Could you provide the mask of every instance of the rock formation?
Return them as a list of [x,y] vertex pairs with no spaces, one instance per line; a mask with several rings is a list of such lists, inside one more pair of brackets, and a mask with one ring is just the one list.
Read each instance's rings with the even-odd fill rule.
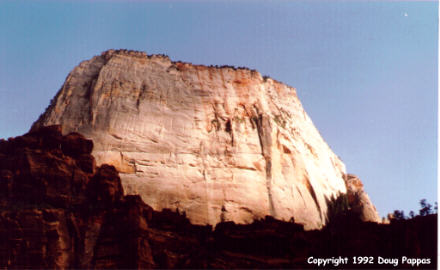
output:
[[350,207],[354,212],[358,213],[361,220],[366,221],[372,221],[379,222],[380,218],[375,207],[372,203],[368,195],[364,190],[363,185],[360,179],[356,176],[348,173],[345,177],[345,181],[347,189],[347,193],[348,201]]
[[136,225],[137,215],[129,215],[138,208],[131,197],[123,198],[122,184],[114,167],[107,165],[96,167],[95,160],[90,154],[94,144],[76,132],[62,137],[60,125],[43,128],[23,136],[0,142],[0,240],[0,268],[37,269],[62,269],[73,268],[78,269],[118,267],[128,268],[151,267],[149,263],[134,258],[128,251],[137,251],[148,247],[138,246],[138,238]]
[[[114,167],[108,165],[96,166],[94,158],[90,154],[94,143],[75,132],[62,137],[59,125],[39,129],[23,136],[0,141],[0,269],[160,269],[178,268],[183,269],[229,269],[260,268],[316,269],[317,265],[306,263],[311,256],[318,258],[365,256],[393,258],[406,257],[424,259],[418,268],[436,269],[437,248],[437,215],[419,216],[410,220],[392,220],[390,225],[362,221],[348,212],[335,215],[331,222],[320,231],[304,231],[302,225],[280,221],[269,216],[246,225],[237,225],[231,222],[221,222],[216,227],[192,225],[184,215],[166,209],[159,212],[144,204],[138,195],[123,195],[122,184]],[[389,269],[390,265],[374,263],[366,268]],[[363,266],[348,261],[342,268],[358,268]],[[406,262],[394,267],[406,269],[416,267]]]
[[[324,141],[301,105],[295,89],[269,78],[264,78],[256,71],[243,68],[221,67],[210,67],[170,61],[167,57],[123,50],[111,50],[83,62],[72,71],[44,114],[33,124],[33,129],[43,126],[57,124],[62,125],[63,133],[78,132],[95,141],[93,154],[98,164],[112,164],[119,171],[126,194],[139,194],[145,202],[156,210],[167,208],[184,212],[194,224],[216,224],[222,221],[233,221],[239,223],[248,223],[268,215],[283,220],[293,219],[308,229],[319,228],[326,222],[327,201],[347,192],[344,180],[345,166]],[[376,214],[366,216],[368,220],[379,220]]]

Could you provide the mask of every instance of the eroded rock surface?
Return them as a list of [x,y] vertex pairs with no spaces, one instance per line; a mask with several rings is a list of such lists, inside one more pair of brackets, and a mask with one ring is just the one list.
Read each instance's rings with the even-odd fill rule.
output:
[[[76,269],[105,268],[147,268],[152,266],[153,260],[148,256],[149,246],[139,243],[139,209],[153,210],[141,202],[133,203],[137,198],[124,197],[121,183],[117,171],[113,166],[105,165],[96,168],[94,157],[90,155],[94,144],[76,132],[62,137],[60,125],[43,128],[25,135],[0,142],[0,240],[0,268],[37,269],[63,269],[72,268]],[[141,259],[136,257],[138,253],[145,253]]]
[[325,223],[327,206],[325,201],[347,191],[344,180],[345,166],[324,141],[303,108],[293,88],[268,78],[264,78],[257,71],[227,67],[209,67],[171,61],[165,56],[148,56],[144,53],[123,50],[117,51],[110,50],[79,65],[70,73],[61,89],[33,128],[60,123],[65,134],[73,131],[81,133],[95,142],[93,154],[98,164],[108,163],[115,166],[119,171],[126,194],[139,194],[145,202],[156,210],[167,208],[184,212],[194,224],[216,224],[221,221],[244,223],[269,215],[282,220],[294,220],[310,229],[319,228]]
[[[59,127],[47,127],[19,137],[0,142],[0,269],[167,269],[171,268],[188,269],[229,269],[260,268],[316,269],[317,265],[306,262],[311,256],[321,258],[363,256],[398,258],[405,256],[412,258],[423,258],[427,263],[418,266],[422,268],[436,269],[437,248],[437,215],[419,216],[410,220],[394,220],[388,225],[360,221],[357,215],[352,215],[348,212],[339,212],[323,230],[304,231],[303,226],[290,222],[285,222],[269,217],[244,225],[238,225],[231,222],[221,222],[214,229],[210,226],[193,225],[184,215],[165,209],[159,212],[144,204],[138,195],[124,195],[118,174],[113,166],[105,165],[97,167],[90,153],[93,143],[76,133],[62,136]],[[367,267],[389,269],[389,265],[374,264]],[[410,264],[400,264],[398,268],[410,269]],[[355,268],[360,266],[349,263],[344,268]]]
[[360,179],[355,175],[351,174],[346,174],[345,178],[347,190],[347,196],[349,205],[352,211],[358,214],[361,220],[364,221],[380,222],[382,221],[375,207],[371,201],[368,195],[365,191],[362,183]]

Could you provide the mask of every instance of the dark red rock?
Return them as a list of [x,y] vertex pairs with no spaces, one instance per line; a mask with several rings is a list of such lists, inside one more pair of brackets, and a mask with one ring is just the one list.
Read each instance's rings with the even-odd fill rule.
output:
[[123,191],[120,179],[116,170],[113,166],[104,164],[98,169],[96,173],[92,178],[88,186],[88,194],[90,202],[97,206],[103,206],[112,205],[117,202],[121,200],[123,196]]
[[[159,212],[144,204],[139,196],[124,196],[118,173],[113,166],[96,167],[91,151],[90,141],[77,134],[62,136],[59,127],[49,127],[34,131],[23,136],[0,142],[0,240],[0,268],[41,269],[67,268],[82,269],[96,269],[203,268],[318,268],[306,262],[310,256],[325,258],[344,256],[366,256],[430,258],[432,263],[421,268],[436,269],[437,214],[407,220],[392,221],[389,225],[360,221],[358,212],[338,212],[340,200],[335,200],[334,213],[329,225],[320,231],[306,231],[298,224],[276,220],[270,217],[247,225],[238,225],[231,222],[220,223],[216,227],[192,225],[184,215],[165,209]],[[342,268],[389,268],[389,265],[357,265],[349,264]],[[400,264],[403,269],[411,266]]]
[[82,155],[87,155],[91,154],[93,147],[93,142],[90,140],[85,139],[81,134],[77,133],[71,133],[67,135],[66,134],[65,138],[61,144],[61,148],[63,153],[66,155],[73,157],[78,157]]

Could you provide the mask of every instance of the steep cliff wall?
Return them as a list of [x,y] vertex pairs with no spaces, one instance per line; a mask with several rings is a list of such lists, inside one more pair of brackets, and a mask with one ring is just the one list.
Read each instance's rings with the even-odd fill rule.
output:
[[[21,136],[0,142],[0,269],[7,269],[246,269],[273,269],[277,268],[298,269],[316,269],[316,264],[308,264],[310,256],[321,258],[363,256],[381,256],[385,258],[424,258],[418,268],[436,269],[437,248],[437,215],[419,216],[410,220],[391,220],[391,224],[386,225],[360,221],[358,217],[350,212],[339,212],[321,231],[304,231],[301,225],[276,220],[270,217],[243,226],[223,221],[215,227],[192,225],[184,215],[166,209],[159,212],[144,204],[138,195],[123,196],[121,181],[115,168],[104,164],[97,167],[91,154],[93,143],[75,132],[62,137],[59,125],[42,128]],[[375,263],[367,266],[374,269],[389,269],[391,265]],[[349,269],[363,267],[350,261],[342,266]],[[409,269],[412,265],[403,262],[397,268]],[[360,190],[356,179],[350,178],[356,186],[355,193]]]
[[157,210],[168,208],[184,212],[194,224],[216,224],[221,221],[248,223],[255,219],[270,215],[278,219],[295,221],[305,225],[306,229],[319,228],[325,223],[327,207],[326,201],[348,191],[344,182],[345,166],[324,141],[303,108],[296,94],[295,89],[271,79],[263,78],[260,73],[252,70],[227,67],[210,67],[170,61],[166,56],[148,56],[144,53],[121,50],[115,51],[111,50],[82,63],[73,70],[47,110],[34,125],[34,128],[47,125],[61,124],[64,133],[77,131],[96,142],[93,154],[99,164],[107,163],[115,166],[119,171],[126,194],[139,194],[145,202]]

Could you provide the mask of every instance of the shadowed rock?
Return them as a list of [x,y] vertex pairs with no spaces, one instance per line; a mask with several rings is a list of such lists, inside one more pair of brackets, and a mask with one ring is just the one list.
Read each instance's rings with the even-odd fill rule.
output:
[[[0,264],[0,268],[81,269],[216,268],[309,268],[316,269],[316,265],[306,263],[309,257],[367,256],[428,258],[431,263],[419,266],[423,268],[436,269],[437,214],[407,220],[393,221],[388,225],[360,221],[359,216],[346,211],[348,203],[338,198],[327,202],[332,216],[328,225],[323,230],[304,231],[302,226],[294,223],[277,220],[269,216],[246,225],[238,225],[231,222],[221,222],[214,229],[210,226],[193,225],[185,215],[166,209],[159,212],[144,204],[140,197],[132,195],[124,196],[118,173],[114,167],[106,165],[97,168],[90,153],[91,142],[78,134],[62,136],[59,127],[46,127],[25,135],[0,142]],[[65,148],[65,144],[86,146],[76,148],[75,153]],[[389,269],[389,265],[372,264],[365,268],[380,268]],[[398,268],[411,268],[409,264],[400,264]],[[351,263],[344,268],[360,267]],[[80,166],[84,163],[88,163],[87,170]]]
[[368,195],[364,190],[363,185],[360,179],[356,176],[351,174],[347,174],[344,178],[347,188],[347,196],[349,205],[352,210],[353,211],[358,214],[362,221],[381,222],[381,218],[379,216],[375,207],[371,201]]

